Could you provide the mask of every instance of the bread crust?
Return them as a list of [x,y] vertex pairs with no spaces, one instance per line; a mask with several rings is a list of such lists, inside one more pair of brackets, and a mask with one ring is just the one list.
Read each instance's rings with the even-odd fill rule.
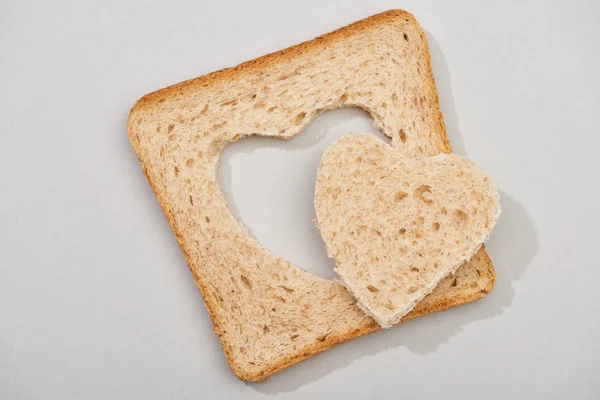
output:
[[[224,69],[201,77],[185,81],[149,94],[141,98],[132,108],[127,123],[128,135],[150,185],[160,204],[178,242],[203,297],[206,308],[215,326],[214,331],[219,335],[224,352],[232,371],[241,379],[247,381],[257,381],[264,380],[271,375],[299,362],[347,341],[381,329],[370,317],[360,323],[341,331],[332,332],[322,339],[298,348],[287,348],[286,353],[280,354],[271,361],[255,368],[239,358],[233,347],[235,341],[224,330],[227,318],[231,318],[231,314],[225,312],[219,305],[211,288],[211,277],[205,275],[205,271],[199,263],[197,255],[192,254],[187,242],[185,229],[177,221],[177,211],[168,196],[166,186],[163,182],[164,177],[153,162],[159,163],[149,149],[144,137],[149,134],[147,127],[140,126],[140,121],[159,104],[193,93],[199,90],[236,77],[242,74],[254,73],[287,60],[292,60],[309,52],[314,52],[358,34],[401,19],[418,26],[417,22],[412,14],[402,10],[392,10],[370,17],[314,39],[280,51],[266,55],[231,68]],[[485,296],[492,290],[495,280],[495,272],[492,264],[483,247],[472,260],[461,268],[474,268],[480,278],[477,288],[466,289],[429,301],[425,300],[409,313],[402,322],[430,313],[473,301]],[[436,127],[432,140],[440,151],[451,152],[450,144],[446,135],[443,118],[439,110],[439,105],[426,39],[418,27],[421,33],[423,58],[423,77],[432,89],[429,94],[432,101],[429,108],[435,112],[430,117]],[[229,138],[224,141],[232,142]]]

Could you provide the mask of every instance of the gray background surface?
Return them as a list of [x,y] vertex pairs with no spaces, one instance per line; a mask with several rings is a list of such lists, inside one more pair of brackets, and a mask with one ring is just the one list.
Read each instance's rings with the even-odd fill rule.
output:
[[[529,1],[340,1],[306,0],[294,2],[108,1],[32,1],[0,0],[0,399],[137,399],[197,398],[368,399],[375,398],[600,399],[600,309],[598,241],[600,174],[598,120],[600,105],[600,1],[557,2]],[[129,108],[145,93],[300,42],[388,8],[405,8],[414,13],[427,33],[443,111],[453,148],[486,168],[501,189],[504,212],[487,247],[499,274],[495,290],[482,301],[412,321],[402,326],[353,341],[289,369],[262,384],[243,384],[230,372],[195,284],[127,139],[125,125]],[[336,138],[352,131],[375,131],[367,114],[350,108],[319,116],[303,134],[287,143],[264,139],[247,139],[228,147],[219,170],[220,182],[234,211],[267,248],[318,275],[332,277],[331,266],[312,223],[314,173],[323,150]]]

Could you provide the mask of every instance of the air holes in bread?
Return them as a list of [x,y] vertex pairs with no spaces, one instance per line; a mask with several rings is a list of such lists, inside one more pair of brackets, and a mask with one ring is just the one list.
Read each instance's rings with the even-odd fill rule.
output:
[[405,132],[403,131],[405,130],[400,129],[399,133],[399,137],[401,141],[401,142],[405,143],[407,139],[407,136]]
[[327,334],[321,335],[316,338],[317,341],[323,342],[329,334],[328,332]]
[[469,217],[468,214],[461,210],[456,209],[453,213],[452,218],[455,225],[460,227],[465,225]]
[[252,285],[248,278],[243,275],[241,275],[240,278],[241,281],[247,289],[251,290],[252,289]]
[[225,126],[227,123],[228,122],[224,121],[218,124],[214,124],[211,128],[212,131],[219,129]]
[[402,191],[397,191],[394,196],[394,200],[395,202],[399,202],[401,201],[409,195],[407,193]]
[[282,285],[278,286],[283,289],[288,293],[293,293],[294,291],[294,290],[288,287]]
[[297,114],[295,121],[293,122],[297,125],[298,125],[303,122],[305,117],[306,117],[306,113],[304,112]]
[[417,198],[426,203],[431,203],[431,190],[430,186],[426,185],[421,185],[415,190],[414,194]]
[[226,101],[221,103],[222,106],[234,106],[239,102],[235,99],[231,99],[233,100]]
[[369,291],[374,293],[380,291],[377,288],[372,285],[367,285],[367,288]]

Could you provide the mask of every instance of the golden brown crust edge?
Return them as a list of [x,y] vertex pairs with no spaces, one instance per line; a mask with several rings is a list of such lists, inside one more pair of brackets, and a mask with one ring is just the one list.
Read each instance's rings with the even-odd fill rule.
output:
[[[147,166],[149,162],[146,152],[141,144],[133,127],[133,121],[138,113],[151,106],[156,102],[185,92],[199,86],[210,86],[212,82],[224,79],[238,74],[263,68],[271,64],[280,62],[283,58],[293,58],[313,48],[324,46],[333,41],[339,40],[396,18],[405,18],[420,26],[412,14],[403,10],[390,10],[367,18],[303,43],[257,58],[234,67],[221,70],[167,87],[143,96],[132,108],[127,123],[128,137],[140,161],[142,168],[182,250],[188,266],[193,263],[184,245],[183,237],[161,189],[156,186],[158,180]],[[249,373],[235,363],[222,338],[219,334],[224,353],[233,372],[241,379],[247,381],[259,381],[264,380],[271,375],[297,363],[357,337],[379,330],[381,328],[372,320],[370,323],[348,332],[330,334],[323,342],[316,343],[298,351],[295,355],[282,359],[279,363],[263,369],[258,373]],[[484,289],[477,292],[444,300],[427,308],[415,309],[404,318],[402,322],[430,313],[474,301],[486,296],[494,286],[495,274],[491,261],[483,249],[479,252],[489,277],[489,285]],[[205,295],[209,290],[191,267],[190,269],[203,297],[205,306],[212,320],[217,333],[220,324],[220,318],[210,297]],[[445,127],[442,115],[439,111],[435,117],[441,133],[439,138],[446,152],[451,152],[450,144],[445,132]],[[427,64],[425,69],[428,77],[435,87],[427,41],[421,31],[423,42],[423,51]],[[438,92],[434,93],[435,103],[432,108],[439,110]]]
[[[312,48],[325,46],[330,42],[339,40],[396,18],[403,18],[413,21],[418,27],[418,23],[412,14],[404,10],[394,9],[374,15],[310,40],[242,63],[234,67],[226,68],[163,88],[143,96],[131,109],[130,118],[135,112],[156,101],[168,98],[197,86],[209,86],[214,81],[226,79],[231,76],[264,68],[269,65],[278,63],[284,58],[293,58]],[[128,119],[128,128],[131,123]],[[434,75],[430,74],[432,80]]]

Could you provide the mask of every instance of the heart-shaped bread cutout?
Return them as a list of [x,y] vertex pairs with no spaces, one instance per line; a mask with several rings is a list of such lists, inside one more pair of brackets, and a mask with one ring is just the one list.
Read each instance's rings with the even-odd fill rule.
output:
[[413,159],[404,156],[374,136],[365,134],[350,134],[333,143],[324,154],[317,173],[315,198],[316,222],[330,257],[334,258],[336,265],[335,270],[344,284],[356,298],[358,306],[385,328],[397,323],[446,276],[455,272],[458,267],[473,256],[489,235],[500,213],[499,197],[496,187],[484,171],[463,157],[452,154],[441,154],[433,157]]

